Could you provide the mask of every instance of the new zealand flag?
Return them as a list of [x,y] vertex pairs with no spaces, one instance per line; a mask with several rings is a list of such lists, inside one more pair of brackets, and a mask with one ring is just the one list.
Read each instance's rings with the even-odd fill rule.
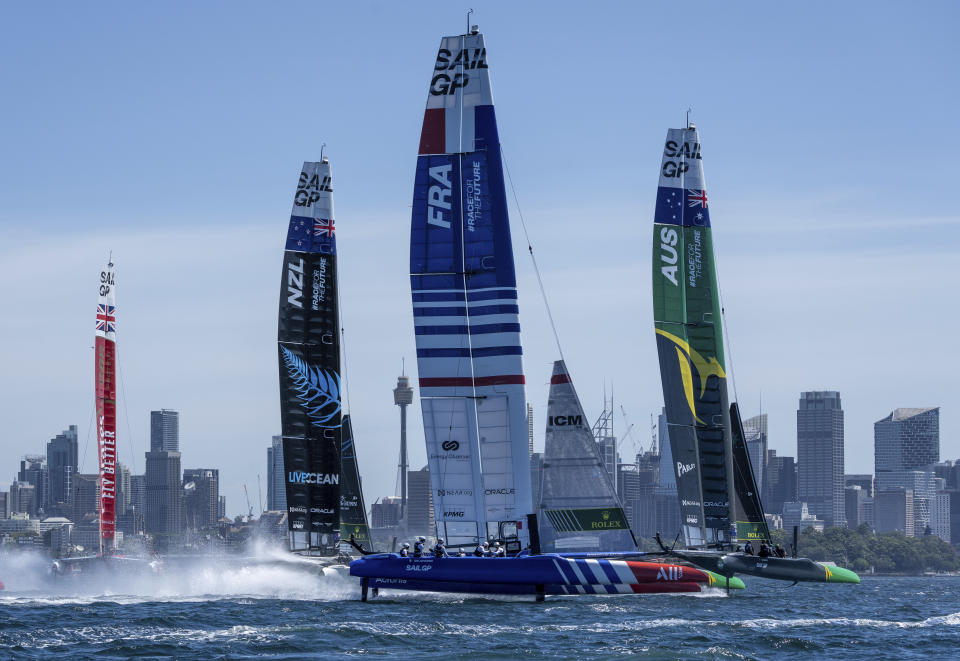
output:
[[320,220],[308,217],[291,216],[286,243],[286,250],[325,254],[336,254],[335,243],[334,225],[332,220]]

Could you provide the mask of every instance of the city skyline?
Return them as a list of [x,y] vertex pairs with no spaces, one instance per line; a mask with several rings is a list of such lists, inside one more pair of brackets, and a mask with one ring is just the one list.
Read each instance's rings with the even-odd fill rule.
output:
[[[78,425],[82,472],[92,472],[94,451],[83,452],[92,405],[93,282],[110,250],[118,267],[119,460],[141,474],[149,437],[149,411],[163,405],[181,411],[182,446],[192,465],[217,466],[232,514],[242,511],[242,484],[255,485],[265,446],[279,430],[275,317],[283,238],[300,163],[318,158],[324,141],[333,166],[351,411],[367,502],[393,493],[397,460],[396,414],[388,392],[404,357],[418,399],[406,266],[411,184],[428,77],[439,38],[462,30],[466,6],[409,16],[357,8],[302,6],[302,26],[265,7],[230,13],[216,5],[163,12],[147,7],[63,9],[52,23],[37,6],[0,8],[9,24],[46,26],[9,35],[0,52],[19,66],[0,72],[0,81],[17,102],[3,108],[9,157],[0,166],[0,274],[10,285],[10,308],[30,311],[29,333],[12,313],[0,320],[0,359],[9,378],[0,387],[5,423],[0,464],[12,467],[70,424]],[[897,407],[941,406],[941,457],[960,458],[960,422],[948,394],[956,389],[937,328],[917,324],[915,311],[942,308],[938,286],[959,277],[960,219],[952,209],[918,192],[927,186],[930,152],[954,153],[959,138],[938,132],[933,145],[917,136],[935,108],[954,107],[959,92],[948,81],[958,50],[941,15],[957,15],[952,4],[921,17],[893,5],[838,8],[829,24],[779,7],[741,17],[704,4],[697,11],[716,28],[678,48],[669,8],[651,6],[550,13],[555,66],[541,67],[543,11],[494,3],[473,15],[486,35],[503,148],[540,267],[569,368],[589,418],[597,417],[605,383],[635,422],[662,408],[649,293],[649,234],[663,134],[683,123],[688,106],[701,132],[734,375],[744,417],[769,413],[769,448],[796,457],[795,402],[801,390],[838,390],[844,395],[847,472],[872,471],[873,423]],[[535,410],[535,449],[542,450],[549,370],[557,353],[528,258],[518,211],[512,208],[528,398]],[[410,466],[426,463],[419,404],[409,408]],[[777,36],[783,20],[819,38],[817,51]],[[389,66],[378,49],[359,48],[353,35],[362,23],[369,43],[389,44]],[[322,62],[323,86],[305,85],[303,62]],[[937,177],[956,178],[957,163],[935,159]],[[307,25],[323,25],[324,48],[318,53]],[[390,108],[356,93],[363,80]],[[572,160],[582,165],[561,176],[555,166]],[[186,30],[171,51],[166,31]]]

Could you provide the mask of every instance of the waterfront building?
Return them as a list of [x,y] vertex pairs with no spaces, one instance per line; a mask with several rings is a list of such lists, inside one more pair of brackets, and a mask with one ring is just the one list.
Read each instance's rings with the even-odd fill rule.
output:
[[420,471],[409,471],[407,475],[408,489],[407,509],[405,513],[407,531],[407,535],[432,535],[434,531],[434,516],[432,494],[428,467],[424,466]]
[[401,524],[401,508],[402,504],[401,497],[397,496],[388,496],[379,501],[372,504],[371,509],[371,527],[375,529],[385,529],[389,528],[394,529]]
[[272,439],[271,446],[267,448],[267,510],[274,511],[287,511],[285,487],[282,436],[276,434]]
[[98,481],[99,477],[98,473],[84,474],[77,474],[73,478],[72,514],[71,519],[74,523],[79,524],[84,521],[98,521]]
[[825,522],[814,515],[810,511],[807,503],[803,502],[786,502],[783,506],[782,522],[783,528],[791,534],[794,527],[797,527],[801,531],[806,528],[812,528],[818,531],[822,532],[825,526]]
[[875,473],[878,477],[882,472],[895,471],[928,470],[939,461],[939,406],[930,408],[898,408],[874,425],[875,439]]
[[795,458],[787,456],[778,456],[774,448],[767,451],[767,472],[765,490],[761,492],[766,511],[770,513],[782,513],[785,502],[796,502],[797,498],[796,477],[797,473]]
[[745,440],[757,487],[762,495],[764,492],[767,478],[768,432],[767,414],[760,414],[743,421]]
[[198,469],[184,469],[183,474],[184,498],[184,515],[186,528],[196,531],[215,528],[219,519],[218,515],[219,495],[219,469]]
[[23,515],[35,517],[37,514],[35,506],[36,499],[35,492],[36,489],[34,485],[26,482],[15,481],[10,485],[9,496],[9,502],[8,506],[9,510],[8,518],[12,518],[15,515]]
[[801,393],[797,415],[798,499],[807,503],[811,513],[824,520],[826,526],[843,526],[845,516],[844,485],[844,416],[839,391],[810,391]]
[[851,529],[855,529],[860,525],[867,522],[865,507],[867,496],[863,488],[859,485],[852,485],[845,488],[845,510],[846,526]]
[[[933,471],[918,470],[889,470],[878,473],[875,480],[875,487],[878,492],[886,490],[906,489],[912,493],[912,503],[913,523],[909,528],[913,530],[913,535],[919,536],[923,535],[930,522],[931,509],[938,490],[937,478]],[[882,504],[877,504],[877,517],[883,516],[885,522],[893,521],[892,517],[899,516],[901,505],[897,506],[897,512],[887,515],[880,511]],[[884,503],[893,502],[885,498]],[[901,529],[898,525],[895,529]]]
[[152,451],[146,453],[145,499],[144,523],[146,532],[154,535],[171,536],[180,535],[183,531],[183,494],[181,478],[181,456],[179,451]]
[[73,476],[78,472],[78,434],[76,425],[70,425],[66,430],[49,440],[46,449],[46,459],[49,476],[49,508],[52,513],[62,516],[69,515],[71,508],[72,486]]
[[20,483],[32,484],[35,488],[33,492],[33,499],[30,505],[31,516],[37,516],[46,512],[49,502],[49,473],[46,461],[46,457],[38,455],[27,455],[20,461],[20,468],[17,479]]
[[875,529],[879,533],[899,531],[909,538],[915,536],[914,525],[915,518],[914,511],[914,495],[912,490],[901,487],[893,487],[887,488],[878,486],[874,498],[874,504]]
[[930,526],[932,534],[939,537],[946,542],[951,543],[953,539],[951,527],[951,522],[952,514],[951,507],[952,493],[948,490],[939,490],[936,494],[932,502],[930,517]]

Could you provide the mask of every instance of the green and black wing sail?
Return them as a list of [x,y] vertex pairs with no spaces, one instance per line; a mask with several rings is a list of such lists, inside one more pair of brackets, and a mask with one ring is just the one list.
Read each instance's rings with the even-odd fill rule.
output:
[[656,202],[653,244],[653,292],[655,327],[664,396],[685,541],[688,546],[712,545],[731,541],[730,503],[733,490],[732,442],[723,344],[721,315],[699,136],[692,124],[686,129],[669,129],[665,142]]
[[340,512],[340,531],[342,540],[346,541],[352,538],[366,548],[370,549],[370,535],[358,466],[350,415],[344,415],[342,426]]
[[732,453],[734,469],[734,484],[735,488],[734,509],[737,539],[765,542],[771,542],[758,487],[746,443],[746,439],[738,405],[734,402],[730,408],[730,418],[732,426]]

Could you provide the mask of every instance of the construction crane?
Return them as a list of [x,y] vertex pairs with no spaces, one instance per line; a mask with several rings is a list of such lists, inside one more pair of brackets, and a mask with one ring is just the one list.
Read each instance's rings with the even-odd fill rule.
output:
[[[627,414],[621,403],[620,407],[624,422],[627,426],[626,430],[618,443],[618,451],[620,445],[629,437],[634,426],[634,425],[629,422]],[[638,449],[636,441],[631,438],[631,442],[633,447],[634,455],[638,454]]]
[[244,483],[243,487],[244,487],[245,496],[248,507],[248,519],[253,519],[253,509],[249,497],[248,489],[246,484]]

